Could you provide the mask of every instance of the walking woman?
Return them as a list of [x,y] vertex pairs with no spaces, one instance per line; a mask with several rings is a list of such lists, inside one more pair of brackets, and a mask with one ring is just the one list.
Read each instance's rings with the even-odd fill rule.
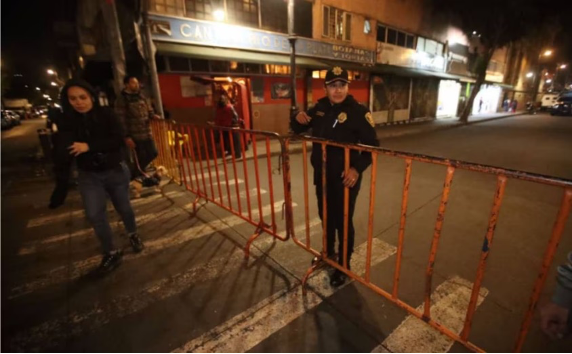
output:
[[67,82],[61,93],[61,101],[63,110],[62,127],[58,127],[60,138],[56,145],[56,171],[59,166],[68,166],[71,158],[75,158],[78,170],[78,183],[86,214],[101,244],[103,255],[102,261],[96,272],[102,275],[112,271],[122,262],[122,250],[114,247],[112,230],[107,215],[106,207],[108,196],[121,217],[134,251],[139,252],[143,250],[143,244],[137,233],[135,218],[129,199],[129,185],[130,177],[128,168],[123,158],[124,139],[121,125],[110,108],[100,106],[93,88],[87,82],[72,79]]

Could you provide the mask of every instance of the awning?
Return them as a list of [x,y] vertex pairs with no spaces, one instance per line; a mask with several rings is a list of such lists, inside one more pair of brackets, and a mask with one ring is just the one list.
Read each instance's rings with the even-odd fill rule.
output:
[[469,77],[441,72],[419,69],[414,68],[391,65],[385,64],[377,64],[372,71],[378,72],[384,74],[384,73],[412,77],[432,77],[444,79],[457,80],[465,82],[475,82],[474,79]]
[[[290,65],[290,56],[271,53],[255,52],[233,49],[213,47],[197,46],[193,45],[172,43],[160,42],[155,42],[158,51],[161,54],[203,59],[236,61],[249,63]],[[296,64],[305,67],[309,67],[326,68],[325,64],[315,59],[302,57],[296,57]]]

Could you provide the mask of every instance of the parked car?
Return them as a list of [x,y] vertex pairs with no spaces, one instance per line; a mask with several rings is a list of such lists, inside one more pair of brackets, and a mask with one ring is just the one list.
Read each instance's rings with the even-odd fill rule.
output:
[[6,111],[2,111],[1,114],[1,128],[2,130],[9,129],[12,127],[12,121],[5,112]]
[[21,117],[15,112],[11,110],[5,110],[6,113],[8,117],[11,121],[12,126],[20,125],[21,123]]
[[572,95],[565,95],[558,97],[558,98],[557,102],[553,105],[550,111],[551,116],[552,115],[572,115]]
[[541,101],[541,105],[540,109],[543,110],[549,110],[557,102],[558,94],[556,93],[550,93],[543,95]]
[[2,129],[8,129],[21,124],[20,116],[14,112],[10,110],[2,110],[1,114],[2,124]]

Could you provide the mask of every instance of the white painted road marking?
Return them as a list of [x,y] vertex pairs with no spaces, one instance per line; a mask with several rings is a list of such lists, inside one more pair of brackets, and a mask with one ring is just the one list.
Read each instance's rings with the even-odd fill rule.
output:
[[[443,353],[448,352],[454,343],[452,339],[444,335],[416,317],[409,315],[383,342],[381,346],[376,347],[372,352],[380,352],[386,348],[391,352],[410,352]],[[456,333],[460,333],[463,327],[472,289],[473,284],[459,277],[455,277],[438,286],[432,294],[431,318]],[[478,307],[488,294],[487,288],[481,288],[477,303]],[[421,305],[416,310],[422,312],[425,306]]]
[[[308,291],[305,297],[300,286],[297,286],[282,296],[265,301],[242,313],[178,348],[173,352],[246,352],[308,311],[320,304],[324,300],[313,291]],[[309,286],[317,291],[321,296],[328,297],[351,282],[348,282],[341,287],[334,289],[327,284],[327,271],[322,271],[309,280]],[[373,239],[372,266],[381,262],[395,253],[397,248],[377,239]],[[367,247],[365,243],[355,249],[353,268],[357,274],[365,274],[365,258]]]

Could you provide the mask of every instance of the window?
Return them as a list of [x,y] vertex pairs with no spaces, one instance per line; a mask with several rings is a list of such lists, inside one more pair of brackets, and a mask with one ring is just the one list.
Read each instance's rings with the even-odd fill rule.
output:
[[420,37],[418,37],[417,42],[417,46],[416,50],[419,51],[424,52],[435,55],[441,56],[443,55],[444,45],[441,43],[434,40],[429,39]]
[[219,61],[211,60],[210,63],[211,71],[214,72],[219,72],[224,73],[229,72],[229,62],[225,61]]
[[326,6],[324,6],[323,9],[323,20],[322,18],[323,26],[323,36],[328,37],[330,36],[329,27],[329,16],[330,8]]
[[189,59],[187,58],[175,57],[169,57],[169,70],[171,71],[175,71],[186,72],[190,71]]
[[393,29],[388,29],[387,39],[387,43],[395,45],[397,44],[397,31]]
[[163,14],[167,14],[180,16],[184,16],[184,7],[183,0],[150,0],[150,6],[151,10]]
[[406,47],[406,34],[402,32],[398,32],[397,37],[397,45],[402,47]]
[[205,20],[214,20],[213,15],[213,11],[216,10],[212,8],[211,0],[185,0],[186,10],[186,16],[188,17]]
[[259,74],[260,72],[260,64],[256,64],[246,63],[244,65],[246,74],[247,73],[254,74]]
[[378,25],[377,38],[376,38],[378,42],[387,43],[395,45],[406,48],[415,49],[415,36],[395,29],[389,28],[383,25]]
[[347,41],[351,40],[351,14],[335,8],[328,6],[323,6],[323,36],[334,39]]
[[386,27],[382,26],[378,26],[377,29],[377,41],[380,42],[386,42]]
[[[229,22],[232,23],[254,27],[258,27],[258,0],[225,0],[227,8],[227,14]],[[209,2],[210,4],[210,0],[206,0]]]
[[161,55],[157,55],[156,59],[156,63],[157,71],[160,73],[165,72],[167,71],[166,62],[166,57]]
[[419,51],[425,51],[425,38],[419,37],[418,38],[417,42],[417,46],[416,50]]
[[412,49],[414,49],[414,45],[415,37],[411,35],[407,35],[406,43],[406,47]]
[[197,72],[208,72],[209,70],[208,60],[198,59],[191,59],[191,65],[192,71]]

